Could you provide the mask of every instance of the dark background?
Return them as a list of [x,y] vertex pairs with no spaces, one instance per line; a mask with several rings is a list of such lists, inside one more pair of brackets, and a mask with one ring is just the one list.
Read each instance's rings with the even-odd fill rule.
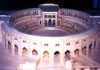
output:
[[0,9],[5,10],[17,10],[27,8],[37,7],[39,4],[44,3],[56,3],[60,5],[60,7],[68,8],[75,9],[89,10],[97,9],[99,8],[93,8],[93,0],[0,0]]
[[[0,13],[3,14],[9,14],[9,10],[10,12],[13,11],[11,12],[18,10],[30,8],[38,7],[39,4],[48,3],[53,3],[60,4],[58,5],[62,8],[67,8],[74,9],[86,12],[92,15],[100,15],[100,0],[0,0]],[[1,12],[4,11],[6,12]]]

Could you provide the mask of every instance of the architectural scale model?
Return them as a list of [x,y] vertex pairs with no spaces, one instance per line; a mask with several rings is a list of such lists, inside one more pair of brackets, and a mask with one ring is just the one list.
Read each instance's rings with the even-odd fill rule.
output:
[[99,70],[98,66],[100,66],[97,62],[93,61],[90,57],[94,54],[95,50],[97,49],[100,42],[100,34],[99,29],[98,29],[96,24],[94,24],[90,18],[90,15],[87,14],[83,12],[71,9],[60,8],[57,4],[45,3],[47,4],[41,4],[36,8],[25,9],[23,10],[17,11],[11,14],[11,16],[5,17],[3,18],[8,18],[8,20],[4,20],[0,21],[1,39],[1,41],[4,47],[7,47],[5,48],[9,50],[7,51],[15,56],[23,57],[24,61],[36,61],[38,65],[37,64],[37,69],[42,70],[41,68],[44,67],[51,67],[56,65],[63,66],[65,69],[69,67],[69,70],[73,69],[76,70]]

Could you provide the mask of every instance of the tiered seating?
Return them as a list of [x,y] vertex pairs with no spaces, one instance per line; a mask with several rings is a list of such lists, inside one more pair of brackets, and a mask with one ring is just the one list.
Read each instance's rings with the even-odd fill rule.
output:
[[77,31],[73,29],[63,25],[62,25],[57,28],[67,31],[65,32],[69,32],[69,34],[73,34],[78,32]]
[[25,31],[29,28],[38,26],[38,24],[35,20],[34,22],[31,18],[31,20],[26,20],[23,22],[19,22],[18,24],[14,25],[15,28],[22,31]]
[[15,24],[15,21],[20,18],[28,16],[36,16],[40,14],[40,10],[36,8],[32,9],[29,9],[18,11],[13,14],[12,15],[10,21],[11,26],[13,24]]
[[41,26],[37,25],[35,26],[33,26],[29,28],[24,32],[29,33],[30,33],[30,34],[34,31],[39,29],[42,28]]
[[34,22],[37,18],[33,15],[28,15],[30,16],[25,16],[17,19],[11,23],[10,24],[14,26],[17,26],[15,25],[19,24],[19,22],[24,22],[28,20],[33,20]]
[[[84,25],[83,27],[80,25],[75,24],[77,23],[70,23],[68,24],[62,24],[61,27],[64,27],[72,29],[77,32],[81,32],[85,30]],[[81,29],[81,27],[82,27],[82,28]]]
[[82,23],[88,26],[91,26],[91,22],[88,15],[85,13],[78,11],[70,9],[60,9],[59,14],[63,16],[69,16],[74,17],[80,19],[77,21],[84,22]]

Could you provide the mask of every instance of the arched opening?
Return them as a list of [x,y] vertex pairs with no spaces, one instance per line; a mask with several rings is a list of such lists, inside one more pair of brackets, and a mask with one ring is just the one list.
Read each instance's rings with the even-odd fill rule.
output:
[[11,44],[9,40],[8,42],[8,49],[10,53],[11,51]]
[[79,49],[75,49],[74,53],[76,57],[80,57],[79,56],[80,52],[79,54]]
[[90,44],[89,47],[88,51],[89,55],[92,55],[92,44]]
[[18,46],[16,44],[14,47],[14,51],[17,56],[18,54]]
[[49,19],[48,22],[48,27],[51,27],[52,26],[51,19]]
[[65,61],[67,61],[71,59],[70,51],[68,49],[65,53]]
[[60,61],[60,52],[59,51],[55,51],[54,56],[54,61],[55,63],[59,63]]
[[68,49],[66,52],[65,50],[65,68],[68,70],[73,70],[72,67],[71,57],[70,52]]
[[48,51],[44,51],[43,53],[43,57],[49,57],[49,52]]
[[32,51],[32,55],[38,55],[38,53],[35,49],[33,50]]
[[82,54],[85,55],[86,55],[86,49],[87,49],[85,45],[82,49]]
[[28,50],[24,47],[22,49],[22,55],[23,57],[27,55]]
[[48,51],[44,51],[43,54],[43,61],[46,63],[50,62],[49,61],[49,52]]

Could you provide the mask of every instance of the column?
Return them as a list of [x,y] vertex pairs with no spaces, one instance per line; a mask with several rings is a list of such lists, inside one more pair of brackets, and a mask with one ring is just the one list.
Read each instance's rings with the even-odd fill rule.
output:
[[64,52],[61,52],[60,55],[60,61],[61,65],[64,65]]

